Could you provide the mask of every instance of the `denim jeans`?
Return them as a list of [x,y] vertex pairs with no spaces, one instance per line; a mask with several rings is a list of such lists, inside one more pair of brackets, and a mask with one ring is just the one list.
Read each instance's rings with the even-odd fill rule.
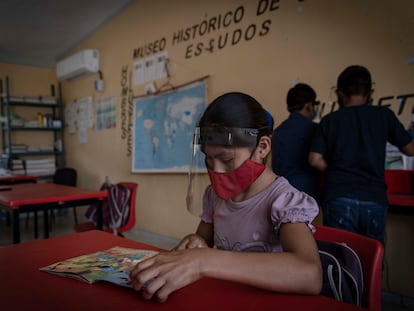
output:
[[327,226],[338,228],[353,232],[373,238],[379,241],[384,245],[386,218],[388,206],[369,201],[363,201],[342,197],[327,202],[323,208],[323,224]]

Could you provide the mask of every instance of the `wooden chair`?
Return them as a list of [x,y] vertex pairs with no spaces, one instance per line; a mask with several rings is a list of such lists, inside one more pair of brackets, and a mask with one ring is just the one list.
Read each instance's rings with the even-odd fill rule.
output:
[[346,243],[350,247],[357,253],[360,259],[362,267],[364,280],[364,287],[362,299],[362,307],[367,308],[372,311],[381,311],[381,297],[382,275],[382,265],[384,253],[383,245],[378,241],[374,239],[354,233],[335,228],[324,226],[315,225],[316,231],[314,235],[315,239],[329,241]]
[[[135,209],[136,205],[136,199],[138,188],[138,184],[131,182],[119,182],[130,189],[129,206],[129,212],[127,222],[122,226],[116,229],[119,236],[123,236],[123,233],[131,230],[135,225],[136,217],[136,213]],[[95,230],[96,226],[94,222],[90,221],[82,223],[75,225],[75,232],[81,232],[91,230]],[[104,230],[112,233],[112,228],[108,228]]]

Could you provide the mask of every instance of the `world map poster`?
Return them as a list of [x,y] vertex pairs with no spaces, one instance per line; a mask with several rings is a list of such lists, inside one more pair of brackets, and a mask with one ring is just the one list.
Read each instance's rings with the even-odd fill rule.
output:
[[157,95],[144,97],[136,99],[134,106],[133,149],[132,160],[132,172],[188,172],[191,160],[193,135],[196,126],[206,106],[206,85],[205,81],[200,81],[187,86]]

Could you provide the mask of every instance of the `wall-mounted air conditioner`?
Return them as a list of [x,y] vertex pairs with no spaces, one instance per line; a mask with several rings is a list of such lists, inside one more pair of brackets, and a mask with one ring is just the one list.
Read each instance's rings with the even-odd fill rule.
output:
[[66,81],[74,79],[88,74],[95,73],[99,72],[99,51],[94,49],[88,49],[79,52],[69,57],[58,62],[56,68],[57,76],[58,80],[62,81]]

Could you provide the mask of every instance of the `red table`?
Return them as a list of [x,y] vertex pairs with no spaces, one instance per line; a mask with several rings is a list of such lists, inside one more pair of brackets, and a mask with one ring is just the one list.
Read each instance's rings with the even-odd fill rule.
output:
[[389,205],[402,206],[407,206],[414,207],[414,194],[412,195],[405,194],[407,195],[401,194],[388,194],[388,197]]
[[391,213],[395,213],[409,215],[414,215],[414,194],[410,195],[406,194],[397,194],[389,193],[388,195],[387,193],[389,205],[389,210]]
[[308,311],[333,310],[337,311],[346,310],[365,310],[352,305],[338,302],[332,299],[322,296],[314,296],[279,294],[232,282],[206,278],[200,280],[171,294],[166,302],[161,304],[153,300],[149,301],[142,298],[140,293],[131,289],[105,282],[99,282],[91,285],[80,281],[50,274],[37,270],[41,267],[69,258],[106,249],[115,246],[120,246],[141,249],[160,249],[144,244],[123,238],[101,231],[94,230],[43,240],[39,240],[0,248],[0,298],[2,310],[29,310],[33,309],[58,311],[73,310],[143,310],[147,311],[154,310],[182,311],[249,310],[304,310]]
[[36,183],[39,178],[39,176],[31,175],[11,175],[9,176],[0,176],[0,185],[7,185],[23,183]]
[[[39,176],[33,175],[11,175],[7,176],[0,176],[0,191],[4,191],[9,188],[8,186],[17,184],[28,183],[35,183],[39,180]],[[10,225],[10,215],[8,212],[6,216],[7,218],[7,224]],[[35,236],[37,239],[37,228],[35,228]]]
[[[97,228],[102,229],[102,216],[101,201],[108,196],[107,191],[97,191],[50,183],[44,183],[42,184],[30,184],[14,185],[10,187],[10,190],[0,191],[0,205],[4,208],[13,211],[13,243],[20,243],[20,213],[28,211],[36,211],[40,210],[44,212],[44,237],[49,238],[48,211],[53,208],[78,206],[82,205],[97,204],[97,214],[98,218]],[[34,227],[37,228],[37,222]],[[37,217],[34,218],[36,222]]]

